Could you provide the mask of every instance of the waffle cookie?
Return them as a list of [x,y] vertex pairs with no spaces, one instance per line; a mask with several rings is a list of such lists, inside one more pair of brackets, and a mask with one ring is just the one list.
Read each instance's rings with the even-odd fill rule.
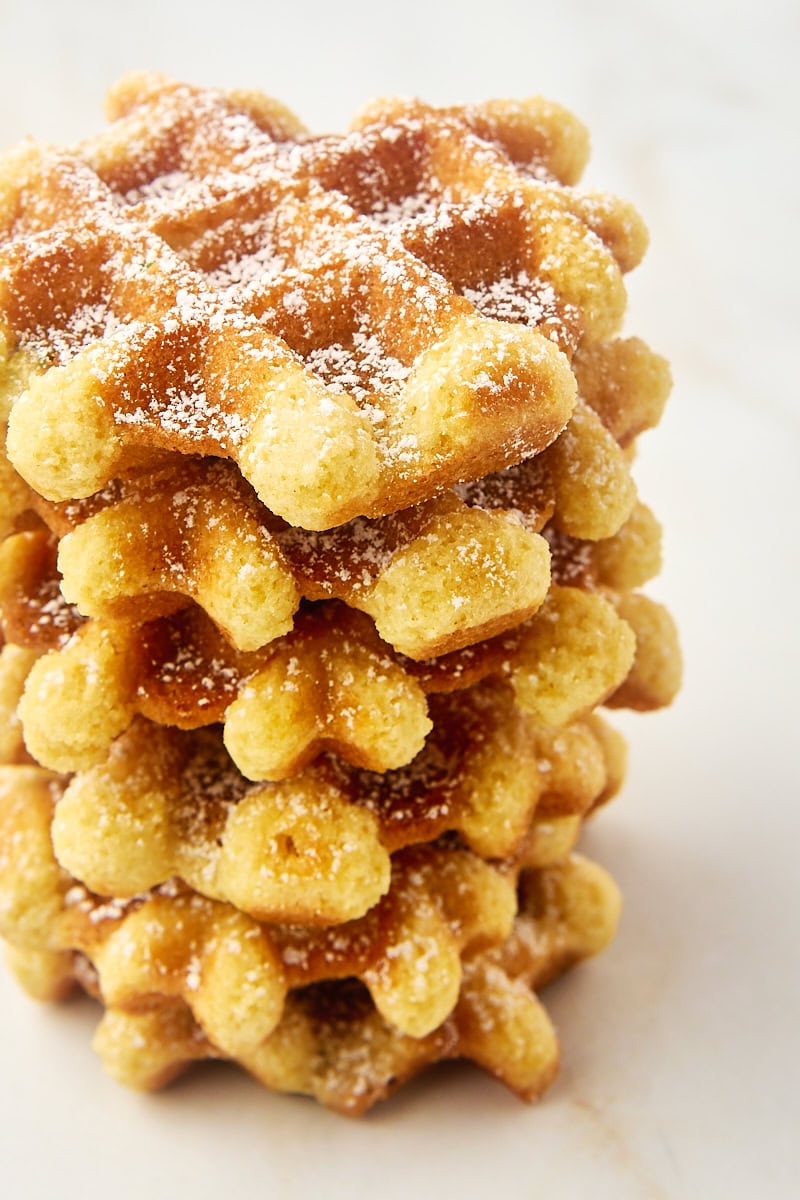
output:
[[469,1058],[530,1101],[555,1078],[560,1047],[538,992],[551,978],[605,947],[615,932],[621,899],[609,875],[576,851],[584,824],[621,789],[627,748],[599,709],[655,710],[671,702],[681,681],[677,631],[667,611],[644,591],[661,566],[660,527],[632,480],[637,438],[658,423],[671,383],[666,362],[636,337],[621,336],[625,273],[638,264],[648,240],[641,219],[626,201],[577,187],[589,146],[583,126],[562,108],[540,99],[437,109],[414,100],[370,104],[345,135],[312,136],[281,104],[256,93],[208,91],[147,74],[125,77],[110,95],[108,129],[68,149],[28,144],[0,159],[0,792],[0,931],[14,975],[34,998],[57,1001],[83,989],[103,1006],[94,1045],[110,1075],[135,1088],[160,1087],[198,1059],[229,1059],[274,1090],[304,1093],[345,1114],[359,1114],[431,1062]]
[[548,724],[562,724],[606,699],[615,704],[639,691],[633,708],[654,708],[670,702],[677,683],[674,627],[662,607],[634,590],[659,568],[659,529],[648,509],[641,504],[614,537],[594,543],[576,541],[547,527],[555,579],[570,581],[553,586],[538,614],[506,634],[432,660],[414,663],[381,642],[365,616],[335,602],[323,602],[299,612],[293,631],[257,653],[238,653],[197,605],[134,627],[125,621],[82,620],[60,593],[53,538],[45,529],[11,535],[0,547],[0,609],[8,634],[22,645],[49,650],[31,672],[21,709],[28,743],[41,763],[56,770],[76,770],[99,760],[137,712],[161,724],[192,728],[223,721],[227,748],[248,778],[274,780],[289,776],[330,745],[353,764],[380,771],[403,766],[419,751],[430,726],[425,693],[459,690],[494,674],[509,677],[521,704]]
[[[436,842],[395,854],[387,895],[361,919],[323,928],[256,921],[229,904],[208,900],[174,882],[126,900],[100,898],[76,883],[56,860],[49,833],[50,816],[62,782],[37,767],[6,767],[0,775],[0,887],[4,899],[0,929],[10,946],[9,961],[23,985],[40,998],[60,998],[76,982],[100,998],[107,1009],[96,1043],[112,1072],[137,1087],[159,1086],[195,1057],[231,1057],[274,1088],[312,1092],[332,1107],[356,1113],[426,1063],[457,1055],[476,1059],[524,1096],[533,1097],[550,1081],[557,1062],[557,1044],[549,1020],[529,988],[555,976],[572,963],[601,949],[613,934],[619,912],[618,892],[605,872],[574,855],[550,860],[563,851],[563,832],[530,830],[523,859],[492,865],[463,848]],[[365,1091],[354,1078],[338,1079],[349,1060],[373,1080]],[[137,1030],[154,1020],[152,1041],[136,1056]],[[187,1058],[180,1051],[179,1029],[199,1050]],[[326,1087],[299,1083],[313,1078],[325,1059]],[[408,1059],[415,1066],[385,1073],[388,1066]]]

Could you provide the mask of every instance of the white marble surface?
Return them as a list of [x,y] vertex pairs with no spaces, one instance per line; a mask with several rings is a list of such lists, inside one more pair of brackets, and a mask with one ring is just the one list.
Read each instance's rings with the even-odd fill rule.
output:
[[231,1072],[203,1070],[158,1098],[127,1094],[105,1079],[88,1046],[96,1014],[88,1003],[51,1011],[33,1006],[0,975],[0,1194],[12,1200],[51,1194],[93,1200],[161,1195],[314,1198],[486,1197],[615,1200],[789,1200],[800,1192],[797,1148],[800,980],[795,911],[800,775],[794,725],[798,709],[797,536],[800,413],[796,377],[799,185],[797,55],[800,33],[796,4],[633,0],[436,4],[268,3],[142,0],[125,8],[96,0],[4,0],[0,6],[0,145],[28,134],[51,140],[75,138],[97,127],[103,90],[123,70],[149,66],[202,83],[259,86],[284,98],[311,126],[337,128],[374,93],[417,93],[436,102],[541,92],[572,106],[592,127],[595,150],[586,181],[634,199],[650,223],[653,248],[630,282],[629,329],[671,356],[677,386],[663,427],[645,439],[637,470],[641,493],[665,522],[667,567],[651,593],[669,603],[680,621],[687,662],[685,690],[671,712],[623,722],[635,739],[626,793],[593,829],[587,848],[619,878],[628,901],[619,940],[609,952],[548,992],[561,1031],[565,1056],[561,1080],[540,1107],[529,1110],[468,1069],[447,1068],[414,1085],[361,1124],[343,1121],[303,1101],[267,1095]]

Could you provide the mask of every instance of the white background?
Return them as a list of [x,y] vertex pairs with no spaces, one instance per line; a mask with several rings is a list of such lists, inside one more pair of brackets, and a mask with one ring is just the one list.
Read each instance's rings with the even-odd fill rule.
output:
[[637,470],[641,494],[665,522],[667,566],[651,594],[668,602],[679,620],[687,662],[685,689],[671,712],[622,722],[635,741],[626,793],[592,830],[586,848],[618,877],[627,899],[623,925],[614,948],[546,993],[565,1045],[562,1078],[539,1108],[527,1109],[477,1072],[450,1066],[415,1084],[361,1123],[347,1122],[298,1099],[271,1096],[229,1070],[204,1068],[157,1098],[129,1094],[106,1079],[88,1046],[97,1011],[87,1002],[52,1010],[36,1007],[0,974],[0,1194],[9,1200],[55,1195],[93,1200],[153,1196],[310,1198],[486,1197],[613,1200],[789,1200],[800,1193],[797,1149],[800,983],[795,903],[799,836],[797,546],[800,405],[797,388],[798,252],[798,8],[787,0],[759,4],[607,0],[364,3],[348,0],[275,6],[243,0],[142,0],[123,6],[104,0],[4,0],[0,5],[0,145],[29,134],[48,140],[75,139],[98,128],[104,89],[124,70],[153,67],[200,84],[259,87],[282,98],[314,129],[338,129],[374,93],[418,94],[437,103],[542,93],[571,106],[592,127],[594,152],[586,183],[632,198],[649,221],[653,247],[631,281],[628,326],[672,359],[676,390],[661,430],[645,436]]

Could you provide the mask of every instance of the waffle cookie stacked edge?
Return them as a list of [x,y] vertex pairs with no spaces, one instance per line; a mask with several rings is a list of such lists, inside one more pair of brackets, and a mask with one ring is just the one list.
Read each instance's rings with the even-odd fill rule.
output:
[[0,466],[0,706],[0,931],[19,982],[40,999],[60,999],[79,986],[105,1006],[95,1045],[111,1074],[134,1087],[158,1087],[198,1058],[232,1059],[271,1088],[307,1093],[340,1112],[359,1113],[431,1061],[470,1058],[530,1100],[554,1078],[559,1044],[535,990],[614,936],[620,899],[611,878],[574,851],[584,821],[620,789],[625,747],[598,708],[654,709],[671,702],[681,678],[677,637],[668,613],[641,590],[660,568],[660,526],[636,493],[630,470],[637,436],[657,423],[670,386],[667,364],[638,339],[620,337],[625,273],[641,259],[647,234],[630,204],[575,187],[586,156],[586,132],[568,112],[543,100],[436,109],[418,102],[374,102],[343,136],[312,137],[280,104],[254,93],[218,93],[143,74],[124,79],[111,94],[109,129],[69,150],[27,145],[0,162],[0,411],[7,450]]

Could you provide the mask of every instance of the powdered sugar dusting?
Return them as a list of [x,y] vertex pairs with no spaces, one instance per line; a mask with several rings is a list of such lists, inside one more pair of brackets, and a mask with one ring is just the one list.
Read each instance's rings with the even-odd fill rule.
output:
[[534,327],[545,324],[554,324],[563,320],[559,300],[551,283],[533,280],[525,270],[520,270],[516,274],[490,280],[475,287],[465,287],[462,293],[482,315],[510,322],[518,322]]
[[[508,325],[525,325],[565,343],[574,316],[558,294],[558,236],[547,238],[547,271],[539,277],[525,219],[536,184],[454,110],[445,116],[414,106],[342,137],[274,137],[219,93],[151,82],[139,100],[130,96],[126,115],[110,132],[70,153],[42,152],[38,168],[59,195],[53,211],[25,214],[0,251],[0,270],[13,300],[16,343],[32,352],[40,368],[76,366],[72,376],[109,403],[119,436],[163,448],[216,453],[248,461],[255,414],[270,409],[270,387],[259,383],[261,365],[301,364],[334,394],[350,396],[364,415],[384,472],[411,479],[445,467],[452,451],[425,449],[415,426],[420,404],[407,385],[429,350],[435,350],[458,318],[477,313]],[[471,414],[469,393],[511,397],[519,391],[520,376],[501,339],[477,339],[472,354],[456,355],[465,420]],[[485,451],[503,462],[539,448],[539,431],[526,430],[510,402],[507,432]],[[64,285],[64,295],[35,295],[23,285],[33,257]],[[496,262],[495,234],[513,229],[517,244]],[[449,368],[428,380],[429,390],[450,394]],[[317,404],[314,419],[324,432],[335,415]],[[554,203],[547,214],[556,227],[560,212]],[[546,187],[534,199],[545,205]],[[536,362],[532,340],[525,351]]]
[[[385,351],[376,337],[357,330],[353,336],[352,346],[346,347],[340,343],[335,343],[310,352],[306,358],[308,364],[335,392],[348,393],[359,399],[365,399],[376,391],[397,396],[410,373],[410,368]],[[380,421],[382,414],[373,408],[373,421]]]

